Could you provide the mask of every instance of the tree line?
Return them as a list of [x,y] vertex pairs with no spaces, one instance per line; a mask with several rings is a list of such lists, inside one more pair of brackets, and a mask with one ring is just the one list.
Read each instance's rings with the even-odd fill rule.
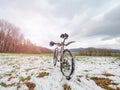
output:
[[37,46],[30,41],[29,39],[25,39],[24,35],[22,34],[19,28],[12,24],[4,20],[1,20],[0,18],[0,53],[33,53],[37,54],[42,53],[49,53],[52,51],[48,49],[43,47]]
[[88,48],[86,49],[85,49],[81,51],[79,51],[80,56],[81,55],[90,56],[120,56],[120,51],[118,50],[106,49],[102,49],[92,48]]

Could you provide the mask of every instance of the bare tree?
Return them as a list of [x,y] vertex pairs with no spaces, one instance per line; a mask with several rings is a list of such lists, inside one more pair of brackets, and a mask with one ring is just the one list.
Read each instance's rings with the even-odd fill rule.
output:
[[3,20],[0,20],[0,52],[9,53],[42,53],[51,52],[51,50],[41,47],[37,46],[30,41],[29,39],[25,39],[23,34],[21,33],[19,28]]

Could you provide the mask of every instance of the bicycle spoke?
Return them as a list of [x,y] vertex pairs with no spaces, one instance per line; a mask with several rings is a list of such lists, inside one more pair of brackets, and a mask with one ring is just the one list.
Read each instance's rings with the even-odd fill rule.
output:
[[67,57],[64,58],[63,69],[64,74],[65,76],[69,76],[71,72],[72,68],[71,65],[72,67],[71,58],[70,56],[69,58],[67,54]]

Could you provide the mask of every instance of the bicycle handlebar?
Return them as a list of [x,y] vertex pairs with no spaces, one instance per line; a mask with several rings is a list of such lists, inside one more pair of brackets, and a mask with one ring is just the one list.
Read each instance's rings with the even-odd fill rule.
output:
[[69,37],[69,35],[65,33],[66,34],[62,34],[61,33],[60,38],[63,38],[63,42],[59,43],[56,43],[52,41],[50,42],[50,46],[54,46],[55,45],[60,46],[65,45],[63,46],[68,46],[70,44],[75,42],[76,41],[67,42],[69,43],[65,44],[65,40]]
[[70,41],[72,42],[68,42],[68,43],[64,45],[67,46],[71,44],[71,43],[75,43],[75,41]]
[[66,46],[70,45],[70,44],[75,42],[76,41],[71,41],[66,44],[62,43],[64,42],[58,43],[56,43],[52,41],[50,42],[50,46],[55,46],[53,45],[62,46],[62,45]]

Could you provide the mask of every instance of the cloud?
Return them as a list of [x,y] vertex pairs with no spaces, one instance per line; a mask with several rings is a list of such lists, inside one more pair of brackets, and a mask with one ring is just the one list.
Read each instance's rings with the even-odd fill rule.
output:
[[[74,40],[78,42],[74,44],[70,47],[85,47],[94,46],[98,47],[102,46],[106,46],[107,42],[112,42],[108,44],[114,47],[113,48],[120,43],[118,38],[120,37],[120,29],[119,31],[120,25],[120,1],[118,0],[99,0],[101,1],[95,0],[45,0],[10,0],[12,1],[7,0],[4,0],[0,1],[0,18],[7,20],[12,23],[21,28],[22,32],[24,33],[26,37],[31,39],[36,44],[44,46],[49,47],[48,44],[50,40],[57,41],[62,41],[59,37],[61,33],[68,33],[70,36],[70,40]],[[113,42],[111,41],[115,41],[115,43]]]
[[50,4],[51,4],[55,7],[54,11],[56,11],[54,13],[56,17],[61,17],[72,18],[77,14],[82,14],[85,10],[89,8],[94,9],[94,11],[95,13],[98,9],[99,8],[103,6],[107,3],[108,3],[109,0],[102,0],[99,2],[96,0],[90,0],[92,1],[86,0],[68,0],[70,1],[66,0],[48,0]]
[[[98,9],[99,11],[94,13],[93,11],[95,10],[91,9],[93,10],[89,9],[88,8],[88,12],[87,10],[82,13],[82,15],[75,15],[71,22],[72,22],[71,25],[69,25],[73,30],[72,29],[73,33],[72,33],[76,38],[89,37],[95,37],[93,36],[101,37],[101,40],[109,39],[119,37],[120,32],[119,27],[120,29],[119,24],[119,11],[120,3],[116,2],[112,3],[114,2],[109,2],[111,3],[107,4],[107,9],[105,5],[104,9],[103,11],[103,7],[99,7]],[[93,13],[92,12],[95,14],[90,14],[89,12]],[[116,19],[117,17],[117,21]]]
[[120,29],[119,31],[120,25],[119,26],[120,22],[120,15],[119,17],[120,11],[120,4],[118,5],[110,11],[103,16],[103,20],[102,20],[98,22],[96,22],[96,26],[94,28],[93,26],[93,31],[89,34],[92,35],[102,35],[109,36],[109,40],[110,38],[119,37],[120,35]]

